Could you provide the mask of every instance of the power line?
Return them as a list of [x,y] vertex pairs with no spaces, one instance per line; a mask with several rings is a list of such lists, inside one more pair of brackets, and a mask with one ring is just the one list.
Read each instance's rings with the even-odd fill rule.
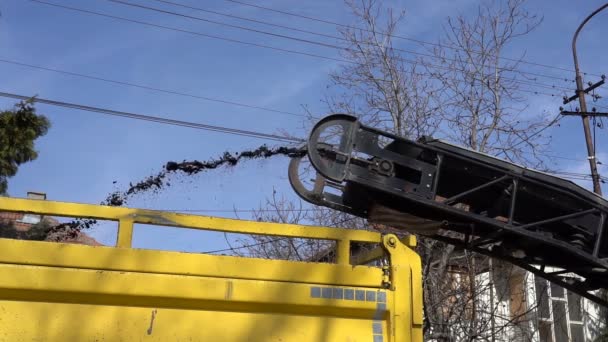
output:
[[[273,109],[265,107],[255,106],[237,102],[202,96],[149,86],[123,81],[105,78],[79,73],[35,65],[0,58],[0,63],[4,63],[35,69],[47,71],[66,75],[84,78],[103,82],[122,85],[137,88],[175,95],[187,97],[228,104],[243,107],[267,111],[270,112],[294,116],[305,117],[305,115],[296,113]],[[556,96],[558,95],[542,93],[551,96]]]
[[335,39],[343,39],[343,38],[336,36],[328,34],[297,28],[289,26],[272,23],[261,20],[253,19],[235,15],[215,11],[198,7],[191,6],[184,4],[163,0],[149,0],[154,1],[180,7],[191,9],[198,11],[212,14],[245,21],[266,25],[273,27],[285,29],[303,33]]
[[233,251],[241,249],[259,246],[266,244],[280,241],[290,239],[287,237],[283,237],[279,238],[271,239],[270,240],[248,245],[242,245],[237,247],[233,247],[222,249],[206,251],[202,252],[204,254],[212,254],[230,251]]
[[300,143],[306,141],[303,139],[287,137],[278,135],[238,129],[224,127],[191,122],[171,119],[161,117],[139,114],[77,104],[40,98],[27,96],[4,92],[0,92],[0,97],[4,97],[21,100],[32,100],[38,103],[67,108],[121,117],[138,120],[154,122],[158,123],[192,128],[228,134],[285,142],[296,142]]
[[52,68],[29,64],[6,59],[0,58],[0,63],[10,64],[41,70],[73,76],[109,83],[116,84],[164,93],[199,99],[207,101],[222,103],[231,105],[260,110],[281,114],[294,116],[305,117],[305,115],[296,113],[264,107],[246,104],[237,102],[204,96],[203,96],[154,87],[134,83],[95,76]]
[[518,89],[518,91],[528,93],[535,95],[543,95],[549,97],[558,97],[563,98],[563,95],[556,94],[552,93],[549,93],[531,89]]
[[576,161],[580,162],[587,161],[587,159],[581,158],[577,158],[567,157],[549,154],[541,153],[525,152],[521,152],[521,153],[529,155],[537,155],[542,157],[558,159],[572,161]]
[[595,107],[603,109],[608,109],[608,106],[594,105],[591,107]]
[[165,10],[120,0],[106,0],[106,1],[124,5],[138,8],[157,12],[181,17],[210,23],[227,27],[234,28],[246,31],[292,40],[331,48],[342,48],[335,45],[296,37],[256,29],[227,23],[208,19],[175,12]]
[[299,51],[281,48],[250,42],[229,38],[222,37],[203,33],[176,28],[152,23],[116,16],[88,10],[67,6],[47,2],[39,0],[28,0],[33,2],[70,10],[114,19],[138,24],[153,27],[190,34],[217,40],[227,41],[240,44],[269,49],[288,53],[301,55],[340,62],[352,63],[352,62],[342,59],[330,57]]
[[[225,1],[277,13],[323,23],[355,30],[372,33],[414,42],[425,45],[428,45],[455,50],[470,52],[477,54],[484,54],[483,52],[472,50],[470,51],[460,48],[422,40],[400,35],[389,34],[381,31],[374,31],[360,27],[343,24],[332,21],[294,13],[275,9],[259,5],[237,0],[223,0]],[[531,65],[564,71],[574,72],[574,70],[566,68],[558,67],[535,62],[528,61],[521,59],[498,56],[494,56],[488,55],[491,57],[497,57],[500,59]],[[586,75],[601,76],[600,74],[585,73]]]
[[[43,4],[51,6],[70,10],[119,20],[138,24],[148,26],[190,34],[203,37],[220,40],[262,48],[274,50],[288,53],[301,55],[345,63],[361,65],[360,63],[348,60],[315,54],[270,46],[266,45],[217,36],[166,26],[116,16],[77,8],[50,3],[39,0],[29,0],[32,2]],[[558,95],[539,92],[537,91],[529,91],[521,90],[521,92],[525,92],[540,95],[538,94],[554,97]],[[448,70],[464,71],[451,68],[439,66],[435,66],[438,68]],[[507,81],[522,82],[514,79],[507,79]],[[463,80],[454,80],[458,82],[465,83],[467,82]],[[305,115],[295,114],[297,116],[303,116]],[[484,81],[482,80],[474,79],[478,81]],[[429,75],[427,74],[418,74],[421,75]],[[279,113],[283,111],[275,111]],[[294,113],[289,114],[294,115]]]
[[[245,104],[221,100],[184,93],[157,88],[150,87],[137,84],[103,78],[77,73],[56,69],[34,65],[8,60],[0,59],[0,62],[37,69],[90,79],[106,82],[124,85],[139,88],[167,93],[171,94],[196,98],[211,101],[216,101],[229,104],[274,112],[294,115],[303,117],[305,115],[281,111],[263,107],[252,106]],[[552,122],[529,137],[530,138],[538,134],[557,123],[563,117],[558,115]],[[580,161],[583,159],[568,158],[560,156],[550,155],[546,155],[547,157],[567,160]],[[513,146],[518,146],[525,141],[520,141]],[[557,96],[557,95],[542,93],[551,96]]]
[[[171,119],[160,117],[133,113],[83,105],[73,103],[58,101],[3,92],[0,92],[0,97],[22,100],[32,100],[38,103],[67,108],[127,118],[177,126],[186,127],[222,133],[285,142],[305,142],[304,139],[288,137],[265,133],[224,127]],[[591,175],[561,171],[549,171],[548,173],[563,175],[564,178],[587,180]],[[211,210],[188,210],[201,212],[206,211],[211,212]],[[314,211],[318,209],[303,209],[303,211]],[[242,212],[249,211],[253,212],[256,210],[239,210]],[[608,180],[608,177],[600,177],[604,180]],[[228,210],[216,210],[225,212]]]
[[[204,213],[256,213],[279,212],[322,212],[332,210],[329,208],[303,208],[299,209],[226,209],[160,209],[160,210],[172,212],[181,212]],[[557,175],[563,175],[563,178],[578,180],[591,180],[591,174],[578,173],[555,170],[546,173]],[[604,180],[608,180],[608,177],[600,177]]]
[[281,210],[273,209],[158,209],[160,210],[174,212],[195,212],[218,213],[263,213],[280,211],[283,212],[319,212],[332,210],[329,208],[303,208],[301,209],[279,209]]
[[[311,44],[332,48],[336,48],[348,50],[348,48],[331,44],[294,37],[255,29],[227,23],[189,15],[177,13],[119,0],[106,0],[108,1],[159,12],[172,15],[176,15],[191,19],[207,22],[223,26],[239,29],[282,38],[287,39],[295,40]],[[157,2],[208,13],[271,26],[328,38],[349,42],[349,40],[343,37],[316,32],[267,22],[219,12],[165,0],[150,0]],[[456,62],[460,62],[458,60],[415,51],[392,47],[390,48],[393,50],[431,58]],[[554,79],[563,80],[563,78],[549,75],[498,67],[497,69],[503,71],[535,76],[545,77]],[[552,85],[547,85],[529,79],[528,81],[541,84],[553,88],[560,88],[566,90],[573,90],[572,88],[568,88]],[[362,45],[374,45],[363,41]],[[471,62],[464,62],[467,64],[474,64]]]
[[[516,147],[522,144],[522,143],[530,141],[530,139],[542,133],[542,132],[558,123],[563,117],[559,112],[547,125],[541,128],[535,132],[523,139],[517,143],[514,144],[510,147]],[[503,150],[501,153],[505,153]]]
[[[562,176],[569,178],[584,180],[591,180],[591,174],[586,174],[567,172],[553,171],[549,173]],[[606,177],[601,177],[604,178]]]
[[[152,11],[180,17],[206,22],[247,31],[295,41],[324,47],[334,49],[341,51],[356,52],[352,49],[332,44],[275,33],[226,23],[174,12],[133,3],[121,0],[105,0],[107,1]],[[521,80],[513,78],[508,80],[526,85],[535,86],[551,89],[559,88],[563,90],[573,91],[575,89],[551,85],[529,80]],[[511,72],[536,76],[542,76],[561,80],[561,77],[557,77],[515,70],[510,70],[502,68],[496,68],[506,72]],[[402,50],[410,53],[432,58],[438,58],[449,61],[458,62],[458,60],[449,58],[439,57],[433,55],[412,51]],[[447,70],[466,72],[465,71],[454,67],[443,66],[435,64],[426,64],[432,67]],[[396,59],[409,64],[417,64],[417,61],[406,59],[400,56]],[[472,64],[467,62],[466,64]]]

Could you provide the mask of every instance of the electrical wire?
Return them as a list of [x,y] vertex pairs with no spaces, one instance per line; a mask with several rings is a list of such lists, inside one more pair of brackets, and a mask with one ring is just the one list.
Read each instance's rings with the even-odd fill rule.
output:
[[[596,163],[598,162],[596,158],[597,158],[596,148],[597,148],[596,134],[596,130],[597,126],[596,117],[593,117],[592,123],[593,125],[593,157]],[[600,176],[599,170],[596,169],[596,173],[600,181],[606,182],[605,181],[601,175]]]
[[163,93],[187,97],[208,101],[222,103],[247,108],[261,110],[274,113],[302,117],[306,117],[306,115],[302,114],[247,104],[232,101],[186,93],[173,90],[148,86],[140,84],[117,80],[79,73],[53,68],[35,65],[2,58],[0,56],[0,63],[3,63],[15,65],[62,74],[72,76],[121,85]]
[[[557,173],[555,174],[561,178],[562,178],[570,180],[591,181],[593,181],[593,177],[589,174],[575,174],[561,173]],[[601,183],[606,183],[608,182],[608,178],[600,175],[599,179]]]
[[518,89],[518,91],[532,94],[537,95],[541,95],[549,97],[558,97],[563,98],[563,95],[561,95],[553,93],[549,93],[535,90],[531,89]]
[[297,41],[310,44],[322,46],[330,48],[342,48],[335,45],[301,38],[256,29],[227,23],[204,18],[189,15],[165,10],[158,8],[151,7],[139,4],[131,3],[127,1],[117,0],[105,0],[110,2],[147,10],[166,14],[210,23],[218,25],[237,29],[280,38]]
[[[269,212],[273,212],[278,211],[275,209],[160,209],[164,211],[175,212],[199,212],[220,213],[246,213]],[[306,209],[280,209],[281,212],[314,212],[326,210],[331,210],[329,209]]]
[[123,117],[131,119],[154,122],[158,123],[192,128],[228,134],[251,137],[255,138],[285,142],[294,142],[301,143],[305,141],[304,139],[295,138],[253,131],[230,128],[171,119],[160,117],[133,113],[83,105],[34,97],[27,96],[4,92],[0,92],[0,97],[22,100],[31,100],[35,102],[53,106],[68,108],[90,112],[93,112],[107,115]]
[[[337,58],[299,51],[281,48],[255,43],[223,37],[192,31],[172,27],[150,23],[102,13],[47,2],[39,0],[29,0],[29,1],[78,12],[90,14],[142,25],[191,34],[193,35],[235,43],[278,51],[294,54],[346,63],[360,65],[360,63],[344,59]],[[534,91],[522,91],[523,92],[531,93],[536,95],[559,96],[555,94],[551,94]],[[447,67],[437,66],[435,67],[446,70],[465,71]],[[507,81],[524,82],[511,79],[507,79]],[[458,82],[467,83],[463,80],[454,80]],[[476,80],[480,82],[484,80]]]
[[[336,22],[290,12],[279,10],[264,6],[237,0],[223,0],[225,1],[281,14],[290,16],[309,20],[359,31],[367,32],[414,42],[424,45],[428,45],[467,52],[471,52],[477,54],[485,54],[484,52],[472,50],[467,50],[460,48],[408,37],[407,36],[390,34],[380,31],[373,31],[369,29],[343,24]],[[490,57],[497,57],[500,59],[552,69],[570,72],[575,72],[574,70],[525,60],[521,59],[488,55]],[[586,73],[582,74],[596,76],[600,77],[600,74]],[[574,81],[571,79],[565,79],[568,81]]]
[[[302,117],[306,117],[306,115],[269,108],[251,105],[237,102],[202,96],[165,89],[143,85],[135,83],[105,78],[79,73],[41,66],[5,59],[0,58],[0,63],[4,63],[35,69],[57,73],[72,76],[98,81],[126,86],[169,94],[199,99],[233,105],[248,108],[256,109],[281,114]],[[554,94],[545,94],[548,96],[558,96]]]
[[[107,82],[113,83],[157,91],[178,95],[198,98],[203,100],[219,102],[234,105],[273,112],[304,117],[304,115],[262,107],[255,106],[229,101],[200,96],[168,90],[140,85],[132,83],[107,79],[88,75],[81,74],[55,69],[7,60],[0,59],[0,62],[8,63],[33,68],[81,77]],[[31,1],[58,7],[104,16],[123,20],[123,19],[131,21],[133,20],[111,16],[95,12],[54,4],[36,0],[29,0]],[[557,122],[559,118],[556,120],[554,119],[550,124],[532,135],[528,137],[528,139],[540,133]],[[528,92],[550,96],[559,96],[555,94],[544,93],[527,89]],[[516,146],[524,142],[523,140],[513,146]],[[557,158],[565,159],[567,158],[555,156]],[[133,21],[140,24],[142,22]],[[121,1],[112,1],[115,2],[123,2]]]
[[[55,106],[97,113],[159,123],[164,124],[193,128],[204,130],[249,137],[286,142],[296,142],[300,143],[306,141],[303,139],[286,137],[277,135],[224,127],[164,118],[155,116],[145,115],[94,107],[71,103],[21,95],[3,92],[0,92],[0,97],[22,100],[32,100],[35,102]],[[200,212],[262,212],[271,210],[217,210],[195,209],[167,209],[167,211]],[[567,178],[579,180],[586,180],[590,179],[591,175],[561,171],[550,171],[549,173],[563,176]],[[290,211],[321,211],[325,209],[295,209]],[[608,180],[608,177],[599,177],[604,181]]]
[[596,155],[596,148],[597,144],[596,139],[596,129],[597,125],[596,121],[596,117],[593,117],[592,119],[593,129],[593,133],[592,131],[593,137],[593,156],[595,159]]
[[607,109],[608,111],[608,106],[595,105],[593,106],[599,108],[603,109]]
[[342,59],[330,57],[299,51],[275,47],[267,45],[255,43],[229,38],[212,35],[199,32],[191,31],[157,24],[131,19],[112,15],[88,10],[67,6],[51,3],[39,0],[30,0],[28,1],[46,5],[78,12],[85,13],[108,18],[134,23],[146,26],[159,28],[179,32],[186,33],[203,37],[246,45],[263,48],[294,54],[341,62],[352,63],[352,62]]
[[[563,117],[559,112],[547,125],[541,128],[535,132],[518,142],[512,145],[511,148],[516,147],[528,141],[532,138],[542,133],[542,132],[558,123]],[[507,153],[503,151],[502,151],[501,153]]]
[[[304,42],[307,43],[337,49],[349,50],[348,48],[341,46],[284,35],[231,24],[194,16],[177,13],[119,0],[106,0],[108,1],[168,14],[211,23],[224,26],[254,32],[267,35]],[[149,0],[180,7],[191,9],[198,11],[227,17],[271,26],[324,37],[342,41],[349,42],[349,40],[343,37],[315,32],[267,22],[259,20],[251,19],[201,8],[164,0]],[[393,47],[390,48],[393,50],[430,58],[456,62],[462,62],[455,59],[448,58],[420,52]],[[526,75],[545,77],[562,80],[564,78],[530,72],[498,67],[498,70]],[[531,80],[526,80],[551,88],[560,88],[566,90],[574,90],[573,88],[569,88],[558,86],[545,84]],[[370,43],[362,42],[363,45],[373,45]],[[467,64],[473,64],[470,62],[464,62]]]
[[[583,173],[579,173],[566,171],[558,170],[552,170],[554,171],[549,171],[549,173],[563,175],[571,176],[576,177],[592,177],[592,175],[591,174]],[[601,178],[606,180],[608,177],[600,176]]]
[[567,157],[549,154],[541,153],[526,152],[522,152],[523,154],[537,156],[535,155],[552,159],[557,159],[580,162],[587,161],[587,159],[581,158],[577,158]]
[[[275,33],[226,23],[174,12],[138,4],[131,3],[127,1],[119,0],[106,0],[106,1],[124,5],[152,11],[180,17],[206,22],[247,31],[300,42],[324,47],[334,49],[341,51],[355,52],[355,50],[338,45],[332,44]],[[565,90],[574,91],[574,88],[569,88],[541,83],[529,80],[525,81],[514,78],[511,81],[536,87],[536,83],[545,88],[554,89],[559,88]],[[516,73],[535,76],[544,76],[538,74],[516,70],[510,70],[502,68],[496,68],[499,70]],[[464,70],[433,64],[427,64],[435,68],[442,68],[464,72]],[[406,52],[432,58],[440,58],[433,55],[411,51]],[[417,64],[418,62],[400,57],[396,58],[404,63],[413,64]],[[459,60],[441,57],[440,59],[449,61],[458,62]],[[560,80],[564,78],[550,76],[552,78]]]
[[[586,174],[569,172],[555,171],[550,172],[553,174],[559,175],[563,175],[569,177],[575,177],[587,179],[591,179],[591,174]],[[601,177],[604,178],[606,177]]]
[[[262,107],[248,105],[246,104],[222,100],[185,93],[169,90],[151,87],[138,84],[104,78],[78,73],[34,65],[14,61],[10,60],[0,59],[0,62],[10,64],[48,71],[73,76],[111,83],[161,92],[176,95],[189,97],[228,104],[278,113],[304,117],[305,115],[288,112]],[[549,124],[538,132],[534,133],[530,138],[540,133],[561,120],[561,116],[557,116],[557,122],[555,119]],[[546,155],[547,157],[567,160],[580,161],[579,159],[563,157],[563,156]],[[525,141],[521,141],[513,145],[518,146]],[[546,94],[550,96],[558,96],[553,94]]]
[[171,1],[161,0],[148,0],[150,1],[154,1],[180,7],[194,10],[198,11],[240,20],[261,24],[273,27],[285,29],[290,30],[297,32],[320,36],[327,38],[336,39],[344,39],[341,37],[332,35],[298,28],[268,22],[261,20],[254,19],[215,11],[198,7],[188,5]]
[[280,241],[290,239],[287,237],[282,237],[280,238],[270,239],[270,240],[248,245],[243,245],[236,247],[224,248],[226,249],[211,250],[202,252],[202,254],[214,254],[224,252],[233,251],[237,250],[242,249],[259,246],[266,244]]
[[[281,212],[321,212],[331,210],[333,210],[329,208],[304,208],[300,209],[282,209],[278,210],[274,209],[162,209],[163,211],[174,212],[181,212],[188,213],[186,212],[199,213],[263,213],[280,211]],[[577,180],[591,180],[591,174],[576,173],[572,172],[560,171],[551,171],[547,173],[558,175],[562,175],[566,177],[560,177],[565,178]],[[608,177],[601,177],[602,180],[607,181]]]

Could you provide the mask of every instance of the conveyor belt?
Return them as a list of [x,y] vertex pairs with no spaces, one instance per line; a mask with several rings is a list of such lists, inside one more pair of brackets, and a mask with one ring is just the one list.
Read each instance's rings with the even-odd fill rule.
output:
[[289,176],[292,186],[299,195],[309,202],[349,213],[379,223],[416,232],[513,263],[603,305],[608,303],[597,296],[595,290],[608,287],[608,235],[607,231],[608,201],[570,181],[504,161],[491,156],[429,138],[414,142],[383,131],[362,125],[354,116],[338,114],[324,118],[314,127],[307,145],[308,157],[317,174],[312,189],[307,189],[299,175],[302,158],[292,160]]

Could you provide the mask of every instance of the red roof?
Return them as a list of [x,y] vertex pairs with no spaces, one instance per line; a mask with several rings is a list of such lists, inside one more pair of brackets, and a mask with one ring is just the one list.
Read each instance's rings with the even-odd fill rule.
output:
[[[64,232],[66,231],[60,231],[58,232],[54,232],[48,235],[45,241],[51,241],[67,243],[81,244],[95,246],[99,246],[103,245],[85,233],[78,231]],[[24,232],[29,230],[34,224],[25,222],[24,218],[27,214],[16,212],[0,212],[0,224],[12,224],[16,229],[16,230]],[[58,225],[61,223],[54,218],[43,216],[41,219],[53,225]]]

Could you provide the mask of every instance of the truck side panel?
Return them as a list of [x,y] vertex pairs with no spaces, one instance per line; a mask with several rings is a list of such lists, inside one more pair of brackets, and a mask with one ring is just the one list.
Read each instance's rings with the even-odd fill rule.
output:
[[[374,233],[332,229],[330,235],[343,249],[353,241],[375,243],[383,250],[389,265],[384,268],[349,264],[349,258],[336,263],[300,262],[136,249],[77,245],[47,242],[0,239],[0,341],[373,341],[421,341],[420,300],[412,296],[420,294],[420,260],[412,249],[416,241],[410,238],[401,242],[391,235],[382,237]],[[85,216],[116,218],[121,216],[105,206],[101,209],[106,215],[86,212],[97,207],[70,203],[67,207],[57,201],[25,207],[23,211],[38,213],[31,208],[44,209],[44,214],[69,215],[61,208],[78,209]],[[201,218],[210,229],[236,231],[237,226],[245,232],[265,228],[262,223],[221,219]],[[269,225],[268,231],[279,228],[285,236],[305,238],[324,236],[325,228]],[[164,213],[129,209],[129,222],[138,222],[139,218],[162,218]],[[15,200],[0,197],[0,210],[15,209]],[[184,226],[204,226],[195,216],[177,218],[192,223]],[[221,221],[221,227],[212,225]],[[18,204],[29,203],[18,200]]]

